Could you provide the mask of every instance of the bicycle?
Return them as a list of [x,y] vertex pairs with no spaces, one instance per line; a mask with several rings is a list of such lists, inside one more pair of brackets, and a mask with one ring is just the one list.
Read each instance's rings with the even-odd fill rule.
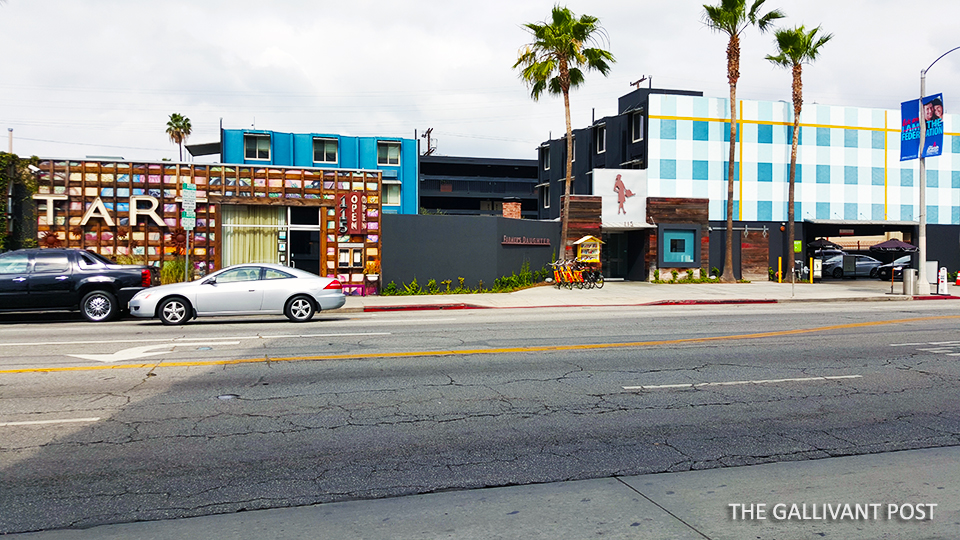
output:
[[584,261],[577,259],[576,261],[581,270],[580,270],[584,284],[588,288],[603,288],[604,279],[600,269],[589,267]]

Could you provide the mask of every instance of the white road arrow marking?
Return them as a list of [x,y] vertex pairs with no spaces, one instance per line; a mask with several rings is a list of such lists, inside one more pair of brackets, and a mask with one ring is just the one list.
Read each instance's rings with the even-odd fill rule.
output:
[[[221,341],[219,342],[209,342],[205,343],[199,342],[164,344],[157,344],[125,349],[111,354],[99,354],[87,355],[71,354],[66,356],[107,363],[110,362],[125,361],[173,352],[173,349],[178,346],[189,346],[193,347],[200,346],[225,345],[236,345],[240,343],[239,341]],[[166,349],[157,351],[155,349]]]

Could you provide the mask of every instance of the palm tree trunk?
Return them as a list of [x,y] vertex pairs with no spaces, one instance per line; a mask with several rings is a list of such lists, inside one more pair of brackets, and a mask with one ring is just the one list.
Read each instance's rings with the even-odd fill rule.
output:
[[560,259],[567,259],[569,208],[572,185],[572,126],[570,110],[569,91],[565,89],[563,93],[565,113],[567,146],[566,159],[565,196],[562,207],[561,224]]
[[739,39],[736,34],[731,34],[727,49],[728,69],[728,80],[730,88],[730,137],[728,167],[728,184],[726,226],[725,237],[726,241],[723,273],[719,281],[726,283],[732,283],[736,282],[733,266],[733,207],[736,146],[737,141],[736,106],[736,87],[739,76],[739,60],[740,56]]
[[731,110],[729,155],[728,168],[728,178],[725,244],[724,266],[720,282],[731,283],[736,281],[733,266],[733,243],[734,239],[733,228],[733,210],[735,159],[735,153],[737,132],[736,119],[736,84],[730,84],[730,104]]
[[795,64],[793,68],[793,87],[794,117],[789,177],[788,198],[788,247],[791,254],[791,283],[795,281],[793,269],[795,256],[794,244],[795,240],[795,186],[799,128],[799,119],[802,107],[802,99],[801,64]]

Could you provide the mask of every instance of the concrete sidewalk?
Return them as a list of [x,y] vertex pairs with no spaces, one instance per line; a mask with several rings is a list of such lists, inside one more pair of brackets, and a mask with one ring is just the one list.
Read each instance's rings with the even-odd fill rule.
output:
[[[755,281],[748,283],[656,284],[645,282],[611,281],[601,289],[558,289],[554,286],[541,286],[510,293],[453,294],[403,296],[349,296],[344,307],[339,310],[352,312],[365,311],[548,307],[597,306],[630,306],[653,305],[843,301],[904,301],[926,299],[960,299],[960,297],[935,295],[921,296],[902,295],[903,287],[901,281],[894,284],[873,279],[828,280],[818,283],[780,283],[768,281]],[[951,293],[960,290],[949,287]]]
[[586,538],[718,540],[836,538],[852,540],[881,538],[910,540],[958,537],[960,518],[960,447],[944,448],[706,470],[472,490],[217,515],[185,519],[101,526],[84,530],[62,530],[9,536],[16,539],[55,540],[133,539],[180,540],[185,538],[282,540],[291,539],[580,539]]

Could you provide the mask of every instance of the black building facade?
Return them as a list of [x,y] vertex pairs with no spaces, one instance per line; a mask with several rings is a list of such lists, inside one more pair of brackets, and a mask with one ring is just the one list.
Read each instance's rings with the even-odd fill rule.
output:
[[501,215],[503,201],[521,202],[521,217],[531,219],[538,219],[538,203],[536,186],[538,182],[537,160],[436,156],[420,156],[419,178],[420,212],[453,215]]
[[[595,120],[590,127],[573,130],[574,145],[573,176],[571,190],[574,195],[593,195],[592,170],[597,169],[647,169],[647,129],[648,101],[651,94],[702,96],[703,92],[678,90],[645,88],[635,90],[618,99],[618,114]],[[539,219],[557,219],[560,215],[560,198],[563,194],[566,171],[566,136],[542,143],[538,150],[537,168],[539,209]]]

